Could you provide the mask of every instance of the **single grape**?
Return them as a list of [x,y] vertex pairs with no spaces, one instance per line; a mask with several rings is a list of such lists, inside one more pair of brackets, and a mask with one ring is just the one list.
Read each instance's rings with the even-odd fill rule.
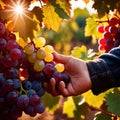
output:
[[29,99],[29,103],[31,106],[35,106],[39,104],[40,102],[40,97],[36,94],[34,94],[30,96]]
[[15,90],[19,89],[21,84],[19,79],[17,78],[13,78],[15,79],[12,79],[14,85],[14,89],[17,89]]
[[28,96],[30,96],[34,94],[37,94],[35,90],[33,89],[29,89],[28,92]]
[[36,38],[35,42],[35,46],[39,48],[43,47],[46,43],[46,41],[44,37],[39,37],[37,38]]
[[10,50],[10,55],[13,60],[17,60],[20,59],[22,54],[20,49],[16,48],[14,48]]
[[19,48],[19,46],[17,42],[13,40],[9,40],[7,43],[6,47],[8,51],[12,51],[10,50],[14,48]]
[[38,91],[37,90],[37,95],[40,97],[44,95],[45,94],[45,90],[46,89],[42,88]]
[[34,66],[33,66],[35,71],[39,72],[43,70],[45,66],[45,62],[42,60],[36,60],[34,64]]
[[6,29],[3,23],[0,22],[0,36],[4,34]]
[[34,54],[33,53],[35,50],[34,45],[30,44],[27,44],[24,48],[25,53],[28,55]]
[[109,20],[109,24],[110,26],[119,24],[119,19],[117,17],[113,17]]
[[103,33],[104,31],[104,27],[105,26],[101,25],[97,27],[97,31],[100,33]]
[[109,32],[114,35],[118,32],[118,28],[115,26],[110,26],[109,28]]
[[4,51],[6,47],[7,42],[6,41],[4,38],[0,38],[0,51]]
[[44,59],[46,55],[46,52],[42,49],[38,49],[36,53],[36,57],[39,59]]
[[70,82],[70,77],[67,73],[63,72],[61,74],[62,81],[64,81],[67,87],[68,82],[69,84]]
[[48,75],[52,76],[55,70],[55,69],[54,65],[50,63],[46,63],[46,64],[43,71],[44,71],[45,74]]
[[12,91],[8,93],[7,98],[7,102],[10,104],[15,104],[16,100],[17,102],[18,96],[18,95],[16,91]]
[[109,30],[110,25],[106,25],[105,27],[104,25],[104,31],[108,32]]
[[44,112],[45,111],[45,107],[43,103],[40,102],[36,107],[35,105],[35,111],[40,114]]
[[4,108],[5,106],[6,101],[4,97],[0,97],[0,108]]
[[37,114],[33,115],[34,113],[34,107],[30,105],[29,105],[25,108],[24,112],[29,115],[33,117]]
[[28,90],[32,88],[32,83],[29,81],[28,80],[24,80],[22,84],[23,88],[26,90]]
[[36,53],[35,52],[30,55],[28,55],[28,60],[30,63],[34,63],[35,62],[37,58],[36,57]]
[[3,84],[6,79],[3,73],[0,73],[0,86],[3,85]]
[[105,38],[101,38],[98,40],[98,44],[105,45],[106,41],[106,39]]
[[42,87],[42,83],[38,81],[36,81],[36,80],[32,82],[32,87],[35,91],[39,91]]
[[101,43],[98,47],[99,52],[100,51],[104,51],[105,49],[105,45],[101,45]]
[[26,108],[29,104],[29,97],[27,95],[23,94],[19,96],[17,102],[17,106],[22,109]]
[[58,72],[63,72],[65,68],[64,69],[64,64],[58,63],[55,65],[55,69],[56,68]]
[[54,58],[52,53],[47,53],[45,59],[44,57],[45,62],[52,62]]
[[13,79],[8,79],[3,83],[2,90],[3,90],[3,94],[7,93],[7,92],[15,90],[14,89],[14,84],[12,80]]
[[9,68],[13,66],[13,62],[12,58],[8,55],[5,55],[2,59],[2,63],[4,67]]
[[46,45],[44,48],[45,52],[50,53],[51,53],[55,50],[54,49],[51,45]]
[[109,32],[104,32],[103,35],[104,38],[107,39],[112,39],[113,37],[111,33]]

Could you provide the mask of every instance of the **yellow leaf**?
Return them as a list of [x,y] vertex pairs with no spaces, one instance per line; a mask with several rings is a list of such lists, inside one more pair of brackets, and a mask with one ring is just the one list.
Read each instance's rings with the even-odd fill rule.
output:
[[83,94],[83,95],[85,99],[85,100],[88,104],[92,106],[100,108],[99,107],[103,104],[104,98],[104,93],[97,96],[93,95],[94,94],[90,91],[87,92]]
[[74,118],[74,110],[76,110],[76,107],[72,97],[68,97],[67,101],[64,102],[63,111],[63,113],[68,115],[68,117],[73,118]]
[[62,20],[54,10],[54,7],[53,6],[49,4],[50,5],[46,5],[42,7],[43,14],[44,18],[43,16],[43,21],[45,25],[45,27],[46,25],[48,29],[53,29],[54,31],[58,31],[61,21]]

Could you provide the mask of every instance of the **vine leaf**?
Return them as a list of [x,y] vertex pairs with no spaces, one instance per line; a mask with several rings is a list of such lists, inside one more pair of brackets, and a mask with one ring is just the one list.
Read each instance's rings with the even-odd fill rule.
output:
[[106,103],[108,106],[108,111],[112,112],[117,115],[120,116],[120,90],[116,88],[116,89],[113,90],[113,92],[108,92],[110,93],[106,94],[105,99],[106,99]]
[[86,19],[85,33],[85,36],[92,36],[93,40],[95,40],[101,37],[101,34],[97,32],[97,28],[98,26],[97,22],[96,22],[94,17],[90,17]]
[[40,24],[41,27],[42,25],[42,21],[44,20],[42,20],[44,16],[41,14],[43,13],[41,9],[41,8],[36,6],[36,7],[33,8],[31,12],[35,15],[38,20]]
[[95,55],[95,51],[94,53],[92,49],[87,50],[86,46],[82,45],[81,47],[77,47],[77,46],[72,49],[74,50],[71,50],[71,55],[77,58],[84,59],[82,60],[92,59]]
[[89,105],[85,102],[83,97],[81,96],[77,96],[73,97],[73,98],[76,108],[74,111],[74,116],[75,120],[84,120],[84,118],[89,112]]
[[99,108],[103,103],[104,99],[105,93],[101,93],[101,94],[97,96],[93,95],[94,94],[90,91],[89,91],[85,93],[84,92],[83,97],[85,98],[86,104],[87,102],[90,106],[94,106]]
[[55,111],[53,110],[57,109],[57,105],[59,101],[60,98],[58,97],[54,97],[46,92],[42,98],[43,101],[46,108],[48,108],[52,111]]
[[98,113],[95,117],[95,120],[111,120],[111,117],[101,113],[99,115]]
[[[65,1],[61,0],[56,0],[56,3],[54,3],[56,13],[58,13],[60,17],[64,19],[68,19],[70,14],[71,7],[70,0],[63,0]],[[53,0],[53,1],[54,1],[55,0]]]
[[43,22],[45,25],[45,27],[46,25],[48,29],[51,29],[55,31],[59,31],[58,30],[60,26],[60,24],[62,20],[55,11],[55,7],[50,4],[46,5],[45,4],[42,8],[44,18],[43,16]]
[[75,117],[74,114],[74,110],[76,110],[76,107],[72,97],[68,97],[66,101],[64,103],[63,108],[63,112],[65,115],[66,113],[69,118],[74,118]]

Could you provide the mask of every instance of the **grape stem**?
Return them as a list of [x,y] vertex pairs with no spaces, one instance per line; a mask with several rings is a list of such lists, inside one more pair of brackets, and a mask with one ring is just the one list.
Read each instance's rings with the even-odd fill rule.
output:
[[23,91],[27,96],[27,91],[22,87],[22,83],[20,86],[21,90],[20,88],[20,96],[22,93]]
[[118,116],[110,112],[104,110],[100,108],[98,108],[94,106],[88,106],[92,109],[90,110],[95,110],[99,111],[104,114],[113,118],[113,120],[117,120]]

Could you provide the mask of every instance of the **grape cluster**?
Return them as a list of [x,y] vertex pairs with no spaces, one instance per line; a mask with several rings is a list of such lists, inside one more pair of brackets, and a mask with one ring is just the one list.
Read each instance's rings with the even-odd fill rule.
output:
[[44,112],[45,108],[44,104],[42,100],[42,97],[45,93],[44,85],[43,87],[44,82],[49,82],[51,77],[54,77],[56,80],[56,90],[58,90],[58,86],[60,81],[63,80],[66,84],[66,85],[70,82],[70,78],[64,71],[64,65],[60,63],[55,63],[53,60],[54,58],[52,53],[54,49],[51,45],[45,45],[46,41],[43,37],[39,37],[34,40],[26,45],[24,48],[17,43],[16,36],[16,35],[8,30],[5,26],[4,22],[0,20],[0,74],[0,120],[15,120],[22,115],[22,111],[29,115],[33,117],[38,113],[40,114]]
[[30,43],[25,46],[24,49],[24,50],[27,55],[28,63],[29,63],[27,68],[30,68],[28,69],[29,77],[31,80],[34,75],[34,78],[40,80],[44,83],[45,82],[49,83],[51,78],[55,78],[56,82],[56,90],[58,90],[59,83],[60,81],[64,81],[66,85],[70,82],[70,78],[67,73],[65,73],[64,69],[64,65],[60,63],[56,63],[54,60],[54,57],[52,53],[53,53],[54,49],[51,45],[46,45],[46,41],[45,38],[41,37],[39,37],[34,40],[34,43]]
[[120,45],[120,18],[116,17],[113,17],[107,21],[108,24],[104,26],[105,25],[101,25],[97,27],[99,28],[97,29],[99,33],[102,33],[102,39],[101,37],[98,41],[99,46],[99,50],[107,52],[109,52],[112,48],[117,47]]

